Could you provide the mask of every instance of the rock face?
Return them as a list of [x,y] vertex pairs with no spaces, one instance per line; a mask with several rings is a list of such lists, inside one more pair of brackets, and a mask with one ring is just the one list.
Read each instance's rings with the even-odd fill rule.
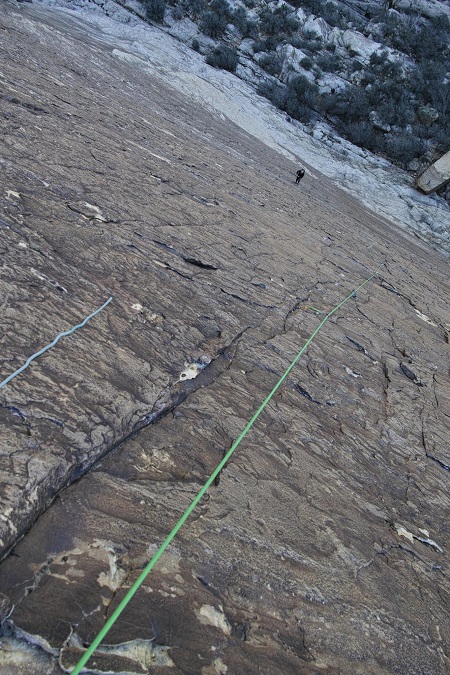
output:
[[339,46],[343,46],[349,51],[358,56],[363,63],[368,63],[372,55],[377,52],[381,52],[383,48],[381,44],[362,35],[356,31],[348,30],[343,31],[335,28],[330,32],[330,42]]
[[427,194],[435,191],[444,186],[450,179],[450,152],[448,152],[426,169],[417,179],[417,187]]
[[301,347],[329,312],[378,267],[379,274],[326,322],[205,497],[109,633],[89,664],[94,672],[338,674],[447,673],[449,665],[449,436],[450,430],[448,352],[450,322],[447,259],[355,201],[310,166],[300,186],[294,183],[296,164],[220,116],[210,112],[116,54],[109,38],[67,15],[26,4],[18,9],[7,3],[1,13],[3,138],[0,239],[4,262],[0,278],[3,335],[1,355],[2,380],[59,333],[75,325],[112,295],[113,301],[84,327],[60,342],[0,390],[2,493],[0,591],[2,626],[1,670],[9,675],[69,672]]

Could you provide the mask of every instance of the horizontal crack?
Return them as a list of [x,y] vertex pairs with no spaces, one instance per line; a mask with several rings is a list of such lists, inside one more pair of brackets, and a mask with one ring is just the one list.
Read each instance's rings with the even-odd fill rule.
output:
[[234,298],[248,305],[266,308],[267,309],[275,309],[278,307],[275,305],[268,305],[247,299],[233,293],[231,293],[220,287],[220,291],[226,295],[230,297]]
[[198,267],[202,269],[209,270],[216,270],[219,268],[217,266],[207,263],[205,263],[197,259],[190,256],[185,255],[173,247],[157,240],[152,240],[156,245],[167,250],[175,255],[179,257],[187,263]]

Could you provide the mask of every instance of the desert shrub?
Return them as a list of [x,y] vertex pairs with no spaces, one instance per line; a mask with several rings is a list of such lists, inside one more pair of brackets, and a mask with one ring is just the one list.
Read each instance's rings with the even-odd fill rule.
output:
[[231,21],[232,15],[229,4],[226,0],[212,0],[208,6],[208,10],[201,14],[199,26],[200,30],[205,34],[214,39],[218,39],[223,36],[228,24]]
[[240,6],[233,12],[231,17],[231,21],[236,27],[244,37],[256,36],[257,32],[255,22],[249,19],[246,11],[244,7]]
[[326,2],[322,0],[289,0],[289,4],[296,8],[301,8],[305,9],[316,16],[322,17],[329,25],[344,29],[348,28],[350,21],[356,29],[364,26],[364,21],[358,13],[351,8],[346,6],[340,2],[338,8],[335,3],[330,1]]
[[224,17],[229,21],[231,18],[231,10],[227,0],[212,0],[209,4],[210,10],[216,12],[220,16]]
[[290,0],[290,3],[293,7],[298,8],[308,9],[310,12],[316,16],[320,16],[321,9],[323,4],[322,0]]
[[342,66],[342,62],[341,58],[337,55],[326,52],[323,52],[317,56],[315,60],[316,65],[323,71],[330,73],[335,73],[339,71]]
[[322,110],[331,116],[339,118],[347,123],[349,122],[368,121],[371,108],[368,96],[366,90],[353,85],[348,85],[342,92],[331,94],[325,94],[320,97],[320,105]]
[[293,78],[288,85],[282,85],[277,82],[264,82],[258,88],[258,93],[268,99],[278,108],[284,111],[293,118],[306,123],[310,121],[314,116],[317,117],[314,109],[318,92],[318,86],[311,82],[305,77],[300,75]]
[[[316,84],[308,80],[305,76],[299,75],[294,78],[288,83],[287,87],[285,107],[286,112],[293,117],[307,122],[306,118],[310,119],[313,109],[317,107],[318,88]],[[309,108],[309,114],[308,117],[303,109],[305,106]]]
[[290,38],[290,44],[295,47],[301,49],[306,50],[310,52],[320,52],[323,48],[323,42],[321,38],[311,31],[305,31],[302,36],[294,36]]
[[274,52],[279,44],[279,39],[275,36],[268,36],[263,39],[259,39],[255,41],[254,45],[254,49],[255,53],[260,52]]
[[200,30],[206,35],[214,39],[218,39],[222,37],[228,25],[228,21],[225,16],[221,15],[213,11],[207,11],[201,18],[199,26]]
[[393,99],[389,99],[380,104],[375,108],[380,118],[385,122],[393,126],[398,126],[403,127],[413,122],[415,118],[415,109],[407,96],[396,101]]
[[448,85],[445,81],[447,69],[446,65],[432,60],[424,60],[412,71],[410,83],[411,89],[419,100],[424,103],[430,103],[433,105],[435,101],[440,100],[443,92],[447,89]]
[[279,55],[275,52],[272,52],[265,54],[259,59],[258,64],[268,73],[274,76],[278,76],[280,73],[282,68],[283,62]]
[[377,134],[370,122],[364,121],[354,123],[343,125],[342,130],[346,138],[356,145],[360,147],[372,150],[378,149],[378,151],[384,149],[384,136],[383,139],[382,148]]
[[438,112],[440,116],[441,125],[445,125],[450,126],[450,83],[448,80],[442,83],[440,87],[437,87],[430,92],[430,101],[432,105]]
[[273,10],[266,6],[261,9],[259,13],[259,27],[261,32],[268,35],[281,36],[289,36],[298,29],[299,25],[298,21],[287,4],[284,3]]
[[399,132],[399,133],[388,136],[386,143],[386,153],[390,159],[392,159],[398,163],[405,165],[416,157],[420,156],[424,150],[424,144],[423,140],[418,138],[411,133]]
[[432,139],[440,155],[450,150],[450,126],[448,123],[446,128],[439,125],[436,125],[433,129],[429,128],[425,130],[432,135]]
[[304,104],[300,103],[296,105],[295,114],[290,115],[299,121],[306,124],[314,119],[315,116],[312,108]]
[[417,61],[424,59],[430,59],[441,60],[448,56],[449,42],[448,38],[449,20],[445,15],[426,20],[415,12],[408,15],[401,15],[397,13],[388,12],[378,17],[379,23],[377,27],[379,31],[379,35],[385,44],[406,54]]
[[438,26],[435,26],[429,23],[422,25],[413,23],[408,26],[408,22],[404,22],[401,28],[393,35],[392,40],[394,48],[401,50],[417,60],[428,59],[439,59],[441,55],[448,51],[448,37],[444,31],[440,30]]
[[236,51],[224,45],[218,45],[209,52],[206,57],[206,63],[214,67],[226,70],[234,73],[239,62],[239,58]]
[[276,82],[265,81],[260,84],[257,89],[257,93],[271,101],[277,108],[281,110],[285,110],[286,99],[287,91],[287,87]]
[[181,8],[182,7],[174,7],[174,8],[172,11],[172,15],[175,20],[179,21],[183,19],[183,12]]
[[166,5],[164,0],[140,0],[145,10],[146,18],[150,20],[154,21],[158,23],[163,23],[164,19]]
[[207,4],[206,0],[182,0],[181,5],[188,15],[193,19],[197,19],[205,12],[207,8]]
[[383,76],[387,80],[396,80],[402,79],[402,69],[400,63],[389,58],[389,54],[385,49],[381,52],[375,52],[370,56],[369,63],[369,69],[372,73]]
[[348,22],[343,15],[341,11],[337,8],[335,4],[331,2],[326,2],[321,8],[321,16],[329,25],[337,27],[346,30],[348,27]]
[[305,57],[301,59],[300,64],[304,69],[309,70],[313,67],[313,62],[311,58],[307,56],[305,56]]
[[364,67],[362,63],[357,59],[359,58],[352,58],[346,65],[348,73],[350,74],[358,72],[359,73],[364,70]]

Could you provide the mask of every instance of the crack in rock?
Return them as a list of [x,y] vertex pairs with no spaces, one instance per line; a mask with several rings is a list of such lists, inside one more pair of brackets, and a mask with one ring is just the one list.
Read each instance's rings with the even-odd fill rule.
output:
[[206,270],[218,270],[217,266],[207,263],[205,263],[200,260],[184,254],[178,251],[173,247],[160,241],[154,240],[153,241],[155,244],[164,249],[169,251],[175,255],[179,257],[187,263]]

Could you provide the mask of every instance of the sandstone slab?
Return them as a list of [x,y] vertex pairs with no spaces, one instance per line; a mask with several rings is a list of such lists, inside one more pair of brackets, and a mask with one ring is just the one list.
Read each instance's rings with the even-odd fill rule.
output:
[[[294,185],[296,165],[230,122],[206,110],[131,63],[115,58],[113,43],[75,19],[44,8],[6,5],[1,18],[3,136],[0,244],[5,262],[1,271],[2,373],[6,376],[35,351],[112,296],[109,307],[0,390],[3,560],[0,566],[1,667],[10,674],[54,675],[71,669],[286,368],[325,315],[381,264],[377,278],[332,316],[268,406],[207,495],[109,633],[89,665],[93,672],[346,674],[447,673],[449,664],[449,392],[448,351],[450,324],[447,259],[357,202],[320,174]],[[180,381],[180,374],[193,363],[202,363],[196,378]]]

